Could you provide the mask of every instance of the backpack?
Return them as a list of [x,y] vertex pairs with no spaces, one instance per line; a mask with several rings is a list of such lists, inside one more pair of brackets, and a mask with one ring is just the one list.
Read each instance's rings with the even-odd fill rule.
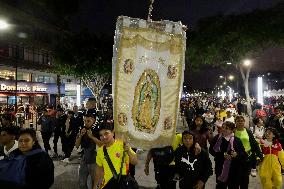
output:
[[0,182],[9,183],[20,186],[24,186],[26,183],[26,159],[29,155],[30,156],[43,152],[43,150],[41,149],[36,149],[29,152],[28,152],[24,155],[19,155],[17,156],[14,154],[13,153],[9,156],[2,160],[0,160]]
[[173,146],[165,146],[167,147],[159,148],[153,148],[152,150],[152,154],[153,160],[154,160],[156,164],[161,165],[169,165],[174,159],[174,151],[172,147]]

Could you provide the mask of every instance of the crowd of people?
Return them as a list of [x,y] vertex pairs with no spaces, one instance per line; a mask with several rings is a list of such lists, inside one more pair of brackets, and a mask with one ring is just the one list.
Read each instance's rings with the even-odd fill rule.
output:
[[[231,101],[214,97],[196,97],[181,100],[181,114],[186,121],[187,128],[180,133],[176,134],[171,145],[160,148],[153,148],[149,150],[146,158],[144,172],[149,176],[149,163],[153,160],[155,176],[158,189],[175,189],[178,181],[180,189],[205,189],[206,182],[213,173],[213,166],[216,177],[216,188],[243,189],[248,188],[250,175],[255,176],[259,175],[262,185],[265,189],[270,188],[282,188],[282,168],[284,168],[284,155],[282,147],[284,143],[284,133],[282,107],[283,101],[277,100],[277,108],[274,103],[269,105],[269,109],[258,104],[253,104],[253,125],[249,125],[243,102],[237,99]],[[130,183],[132,188],[137,188],[138,186],[134,179],[135,175],[135,166],[138,162],[136,150],[131,148],[127,142],[115,137],[113,119],[112,108],[107,108],[102,114],[97,108],[95,98],[88,98],[85,111],[74,106],[72,110],[65,110],[59,107],[55,110],[42,109],[38,122],[43,143],[43,150],[39,145],[35,130],[31,128],[20,128],[13,125],[13,116],[7,112],[1,116],[0,155],[0,186],[6,188],[50,188],[54,181],[54,166],[52,160],[60,158],[62,162],[69,163],[72,151],[75,147],[81,150],[78,187],[82,189],[88,189],[87,180],[90,175],[93,189],[102,188],[119,188],[118,185],[125,185],[125,182]],[[2,173],[12,159],[25,162],[24,181],[19,181],[15,179],[10,179]],[[62,144],[63,157],[58,153],[57,149],[59,138]],[[211,163],[210,155],[215,159]],[[51,150],[50,142],[54,142]]]

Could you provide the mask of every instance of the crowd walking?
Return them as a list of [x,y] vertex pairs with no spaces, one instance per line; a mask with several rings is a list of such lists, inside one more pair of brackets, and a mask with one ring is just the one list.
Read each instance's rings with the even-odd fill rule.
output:
[[[187,128],[175,135],[171,146],[150,149],[145,160],[144,173],[149,176],[149,164],[153,159],[155,178],[159,189],[173,188],[201,189],[206,188],[206,183],[213,173],[216,175],[216,181],[215,188],[244,189],[248,188],[250,176],[259,176],[263,189],[274,189],[282,188],[282,170],[284,166],[284,154],[282,146],[283,138],[283,118],[281,106],[273,108],[272,112],[267,112],[262,107],[256,106],[253,122],[250,126],[245,116],[245,112],[238,110],[236,105],[232,102],[213,100],[211,98],[193,99],[181,103],[181,114],[186,122]],[[82,189],[113,188],[127,187],[137,188],[139,184],[135,179],[135,165],[139,164],[137,151],[141,150],[132,149],[127,142],[115,136],[113,118],[111,111],[100,112],[96,106],[96,99],[90,98],[87,102],[85,110],[79,110],[78,106],[74,106],[72,110],[65,110],[59,107],[51,113],[45,108],[41,110],[42,114],[39,118],[40,130],[43,143],[43,149],[38,143],[36,132],[33,128],[21,128],[13,124],[13,115],[6,113],[1,117],[0,154],[0,186],[8,189],[29,188],[50,188],[54,181],[54,160],[60,160],[68,165],[72,160],[72,153],[76,148],[80,156],[80,162],[78,174],[78,188]],[[22,164],[25,169],[9,179],[6,173],[16,172],[15,169],[6,169],[11,166]],[[91,186],[88,185],[88,177],[91,177]],[[215,157],[212,162],[209,156]],[[58,150],[59,145],[62,149]],[[59,154],[62,150],[63,154]],[[131,183],[128,187],[127,183]]]

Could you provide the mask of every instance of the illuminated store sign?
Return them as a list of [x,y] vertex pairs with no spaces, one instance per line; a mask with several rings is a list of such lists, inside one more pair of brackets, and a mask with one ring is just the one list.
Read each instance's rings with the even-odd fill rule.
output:
[[[40,93],[57,94],[57,87],[55,83],[46,83],[28,82],[18,81],[17,84],[17,92],[22,93]],[[16,90],[15,81],[0,81],[0,92],[15,92]],[[64,94],[65,92],[65,86],[63,83],[60,88],[61,92],[61,94]]]
[[[38,85],[33,86],[29,87],[31,86],[25,85],[26,86],[17,85],[17,91],[19,92],[23,91],[24,92],[46,92],[47,88],[46,87],[36,86]],[[16,86],[15,85],[13,86],[7,85],[2,83],[0,86],[0,90],[3,91],[14,91],[16,90]]]

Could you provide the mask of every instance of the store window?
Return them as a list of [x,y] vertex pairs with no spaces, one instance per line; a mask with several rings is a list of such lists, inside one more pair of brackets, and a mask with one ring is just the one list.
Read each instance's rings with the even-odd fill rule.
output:
[[17,75],[18,79],[19,80],[29,81],[30,75],[29,73],[20,72],[19,71]]
[[53,77],[47,76],[38,76],[36,77],[35,78],[35,82],[52,83],[55,83],[55,79]]

